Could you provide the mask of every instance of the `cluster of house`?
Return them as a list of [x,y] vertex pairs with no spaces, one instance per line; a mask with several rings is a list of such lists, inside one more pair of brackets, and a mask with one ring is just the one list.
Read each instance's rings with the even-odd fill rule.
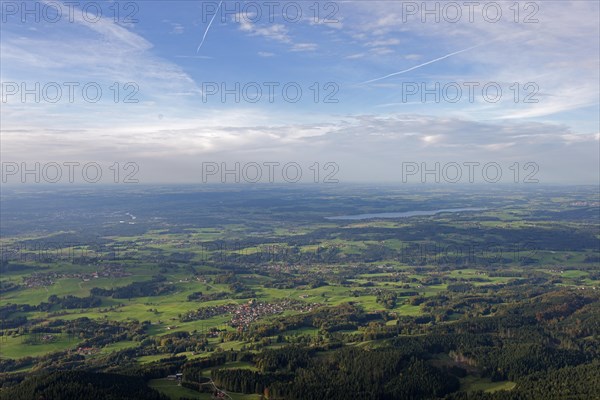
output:
[[23,278],[25,286],[29,288],[48,286],[54,284],[56,280],[64,278],[75,278],[80,279],[85,282],[102,277],[111,279],[129,276],[132,274],[122,271],[122,268],[113,266],[108,266],[100,268],[102,269],[89,273],[82,272],[74,273],[59,273],[55,272],[43,273],[36,273]]
[[221,315],[232,312],[239,306],[231,303],[229,304],[224,304],[220,305],[203,307],[195,311],[190,312],[187,316],[185,320],[199,320],[208,319],[218,315]]
[[232,314],[230,325],[241,329],[246,329],[250,324],[263,317],[271,315],[280,314],[286,311],[293,311],[306,312],[311,311],[321,305],[317,303],[308,303],[296,300],[286,299],[271,303],[259,302],[251,300],[244,304],[236,304],[232,303],[213,306],[203,307],[186,315],[184,320],[198,320],[209,319],[215,316],[229,313]]
[[50,286],[50,285],[54,284],[55,280],[60,278],[62,274],[52,273],[44,274],[36,273],[29,276],[24,277],[23,279],[25,286],[29,288]]
[[269,315],[280,314],[286,311],[290,311],[309,312],[320,305],[316,303],[307,303],[298,301],[284,300],[275,303],[257,302],[252,300],[247,303],[239,305],[232,311],[231,326],[241,329],[245,329],[253,322],[261,318]]
[[54,335],[48,334],[44,334],[41,339],[44,342],[52,342],[56,340],[56,337]]
[[92,355],[97,353],[101,350],[95,347],[78,347],[77,352],[77,354],[82,355]]
[[261,267],[266,270],[275,272],[292,273],[297,273],[300,267],[300,266],[296,265],[280,264],[271,264]]

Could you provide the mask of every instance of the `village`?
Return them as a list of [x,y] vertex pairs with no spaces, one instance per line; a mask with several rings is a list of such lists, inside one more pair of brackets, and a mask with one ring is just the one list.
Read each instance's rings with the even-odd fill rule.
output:
[[125,272],[121,267],[107,266],[100,267],[100,269],[90,273],[85,272],[67,273],[52,272],[48,273],[35,273],[29,276],[23,278],[24,283],[27,288],[52,286],[58,279],[69,278],[81,279],[83,282],[87,282],[93,279],[104,278],[110,278],[110,279],[126,277],[131,275],[131,273]]
[[181,318],[182,322],[209,319],[218,315],[231,314],[230,326],[237,328],[240,330],[245,330],[254,322],[266,316],[280,314],[286,311],[309,312],[320,306],[318,303],[308,303],[300,301],[286,299],[271,303],[265,302],[259,302],[253,299],[243,304],[239,304],[231,303],[213,306],[203,307],[193,312],[191,312]]

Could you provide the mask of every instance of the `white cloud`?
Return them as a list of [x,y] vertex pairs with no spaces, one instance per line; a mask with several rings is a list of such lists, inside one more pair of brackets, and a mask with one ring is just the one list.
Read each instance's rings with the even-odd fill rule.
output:
[[[93,25],[81,20],[67,26],[39,26],[28,35],[3,29],[2,46],[2,81],[100,81],[106,88],[113,82],[138,82],[141,102],[129,105],[111,103],[62,105],[3,103],[2,155],[17,159],[130,159],[143,161],[148,181],[169,175],[192,182],[197,161],[210,158],[228,161],[285,157],[337,161],[348,179],[395,180],[399,160],[422,161],[468,161],[537,162],[546,176],[569,183],[569,176],[584,182],[598,181],[598,129],[579,130],[552,117],[573,111],[572,120],[589,120],[589,110],[598,106],[598,27],[593,18],[599,6],[584,2],[572,2],[568,13],[562,4],[544,3],[539,24],[490,23],[445,24],[401,23],[400,6],[392,2],[345,2],[339,6],[347,10],[344,27],[315,39],[314,32],[283,24],[258,25],[242,19],[239,25],[228,25],[235,32],[283,44],[287,51],[319,51],[324,58],[304,57],[303,63],[316,59],[321,70],[335,71],[341,79],[356,82],[420,66],[418,78],[428,82],[500,82],[505,89],[517,81],[521,87],[531,81],[539,85],[539,103],[505,102],[492,104],[481,101],[456,106],[401,102],[398,88],[402,81],[393,76],[381,83],[358,88],[342,99],[338,112],[350,115],[316,115],[299,104],[295,111],[284,115],[277,107],[263,108],[261,104],[243,109],[229,104],[210,108],[198,103],[200,89],[184,68],[155,55],[153,45],[132,27],[123,27],[108,20]],[[190,55],[173,56],[183,64],[204,78],[211,65],[222,65],[219,56],[198,56]],[[423,64],[439,56],[480,43],[488,44],[432,65]],[[357,110],[373,110],[381,115],[351,115]],[[254,50],[246,54],[273,57],[276,53]],[[318,29],[322,27],[304,24],[303,28]],[[186,39],[185,29],[177,39]]]
[[[428,80],[435,81],[447,78],[451,81],[518,82],[522,85],[531,82],[538,84],[541,91],[550,95],[538,104],[529,104],[526,110],[504,110],[507,118],[533,118],[554,115],[598,104],[597,88],[600,84],[598,75],[600,36],[598,21],[600,2],[571,1],[534,3],[539,8],[535,15],[539,23],[523,23],[524,18],[535,10],[530,7],[525,10],[523,1],[519,3],[520,11],[518,22],[514,22],[514,6],[500,3],[504,17],[497,23],[486,22],[482,12],[483,3],[476,9],[473,22],[469,22],[469,13],[464,8],[462,18],[458,23],[445,22],[443,16],[437,24],[431,14],[423,24],[421,12],[412,17],[405,15],[404,2],[369,1],[345,3],[347,17],[344,30],[365,47],[373,46],[379,43],[401,41],[402,45],[397,47],[398,64],[392,67],[390,61],[393,53],[387,53],[384,60],[371,59],[363,68],[363,80],[372,79],[373,75],[385,76],[394,72],[411,68],[415,60],[425,61],[456,50],[478,45],[485,44],[476,50],[461,54],[457,59],[443,61],[437,67],[419,71],[421,75],[429,73]],[[433,75],[432,71],[437,71],[442,64],[452,65],[454,76],[440,77]],[[503,109],[498,109],[496,117],[500,117]],[[424,6],[420,3],[415,3],[419,10]]]
[[291,50],[294,51],[298,52],[307,51],[314,51],[317,49],[318,45],[315,43],[298,43],[293,45]]
[[386,46],[397,45],[401,43],[400,39],[394,38],[389,38],[385,39],[380,39],[372,41],[366,43],[367,46],[372,47],[381,47]]
[[261,36],[271,40],[286,44],[291,44],[290,50],[295,52],[314,51],[319,46],[315,43],[295,43],[291,36],[290,36],[288,28],[283,24],[279,24],[275,23],[262,25],[255,24],[244,18],[239,19],[240,30],[249,34],[252,36]]
[[357,53],[345,57],[345,59],[358,59],[363,58],[367,55],[364,53]]
[[481,163],[496,162],[507,168],[514,163],[536,162],[539,166],[541,182],[591,182],[598,179],[597,151],[600,136],[577,134],[565,126],[539,123],[481,123],[463,119],[407,114],[383,116],[361,115],[334,120],[324,119],[307,122],[274,123],[268,114],[257,114],[255,110],[236,109],[229,112],[215,112],[199,118],[167,119],[125,124],[106,130],[99,126],[82,129],[29,130],[27,125],[18,130],[3,132],[4,140],[9,144],[2,147],[3,158],[10,153],[11,159],[48,160],[48,154],[53,154],[53,160],[90,159],[106,161],[124,158],[140,163],[141,169],[149,172],[144,179],[157,181],[167,173],[192,183],[198,160],[233,163],[237,161],[295,161],[307,163],[326,160],[338,163],[347,181],[360,178],[376,181],[395,181],[401,161],[434,163],[475,161]]
[[170,33],[179,35],[184,33],[185,31],[184,27],[181,24],[177,23],[172,23],[172,28]]
[[[107,18],[94,22],[85,21],[80,13],[74,12],[74,24],[65,19],[55,24],[39,25],[36,33],[26,37],[3,29],[1,53],[3,63],[2,82],[26,82],[29,88],[37,81],[42,86],[49,82],[76,82],[81,87],[90,82],[98,84],[103,90],[102,101],[95,105],[81,104],[81,96],[67,109],[57,104],[24,104],[19,101],[10,101],[2,106],[7,115],[3,122],[19,124],[18,120],[10,121],[9,115],[29,115],[29,119],[42,118],[44,112],[52,112],[56,115],[65,115],[66,124],[75,119],[79,119],[79,115],[72,116],[74,110],[93,109],[91,113],[87,111],[87,119],[101,115],[109,119],[126,109],[121,102],[131,90],[125,90],[125,85],[131,83],[139,88],[136,97],[142,105],[171,100],[183,93],[200,93],[194,81],[177,65],[152,54],[153,45],[144,38]],[[113,91],[115,81],[120,90],[118,97]],[[118,102],[112,101],[116,95]],[[62,97],[66,102],[66,94]]]
[[253,36],[260,36],[283,43],[291,43],[292,41],[288,33],[288,30],[285,25],[281,24],[274,24],[263,26],[256,25],[249,21],[245,19],[240,19],[240,30],[249,34]]
[[370,52],[376,55],[382,56],[383,55],[393,54],[394,52],[394,51],[386,47],[378,47],[371,49]]

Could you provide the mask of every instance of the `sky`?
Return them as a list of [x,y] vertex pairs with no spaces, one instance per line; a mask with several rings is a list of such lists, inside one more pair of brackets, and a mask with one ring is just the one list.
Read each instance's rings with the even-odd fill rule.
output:
[[[599,1],[406,2],[402,1],[148,1],[2,1],[0,50],[2,183],[32,183],[37,175],[22,173],[39,163],[39,181],[67,181],[66,165],[98,165],[103,181],[123,183],[129,173],[140,183],[286,182],[327,183],[346,182],[528,184],[599,184],[600,163]],[[61,178],[54,179],[57,163],[61,169]]]

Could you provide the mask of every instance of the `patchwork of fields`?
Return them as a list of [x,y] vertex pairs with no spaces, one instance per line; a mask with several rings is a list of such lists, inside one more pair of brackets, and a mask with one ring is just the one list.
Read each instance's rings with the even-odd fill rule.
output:
[[[410,201],[394,191],[365,196],[358,207],[354,196],[342,197],[334,206],[317,190],[303,211],[295,211],[289,192],[276,192],[269,205],[252,210],[235,208],[240,199],[216,196],[202,207],[195,203],[179,214],[165,201],[160,211],[145,203],[124,207],[111,204],[90,211],[90,219],[66,230],[54,230],[60,221],[45,221],[25,227],[2,221],[8,233],[2,237],[0,368],[6,382],[22,379],[26,374],[69,368],[91,368],[146,377],[149,386],[172,398],[212,398],[199,384],[207,378],[236,399],[258,399],[287,393],[277,382],[298,379],[285,375],[309,363],[343,362],[334,360],[358,349],[399,348],[402,337],[415,338],[447,332],[448,336],[477,332],[490,337],[473,348],[459,343],[425,347],[413,356],[426,362],[409,368],[436,368],[457,380],[457,387],[444,387],[444,393],[517,391],[531,383],[518,380],[534,372],[512,372],[499,357],[491,360],[481,348],[503,344],[509,353],[520,354],[507,318],[520,318],[536,309],[524,323],[553,343],[551,351],[586,351],[599,341],[599,332],[593,327],[600,295],[598,207],[573,206],[573,201],[596,201],[593,191],[580,190],[557,199],[551,188],[538,192],[489,197],[482,192],[463,194],[460,203],[486,207],[482,210],[391,219],[332,221],[325,216],[353,212],[378,211],[456,207],[458,199],[443,203],[438,193],[424,191]],[[309,352],[297,365],[286,359],[290,346]],[[135,225],[115,223],[125,211],[137,214]],[[268,352],[283,353],[278,362],[263,359]],[[257,192],[245,201],[262,201],[269,193]],[[588,353],[584,361],[559,364],[578,366],[596,359]],[[492,330],[467,326],[474,324],[500,324]],[[165,377],[183,371],[183,384]],[[565,322],[579,321],[576,335]],[[27,199],[23,206],[35,207],[36,199]]]

